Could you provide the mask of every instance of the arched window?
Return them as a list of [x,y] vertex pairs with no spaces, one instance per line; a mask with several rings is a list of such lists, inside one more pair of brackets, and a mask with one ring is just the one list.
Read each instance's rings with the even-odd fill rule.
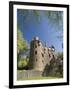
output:
[[35,56],[37,53],[37,51],[35,51]]

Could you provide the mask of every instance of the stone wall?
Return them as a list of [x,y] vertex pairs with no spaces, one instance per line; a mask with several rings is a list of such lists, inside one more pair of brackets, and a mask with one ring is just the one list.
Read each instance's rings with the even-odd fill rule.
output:
[[20,72],[17,72],[17,80],[26,79],[35,77],[39,77],[42,76],[42,71],[29,70],[24,70]]
[[29,68],[40,71],[43,71],[47,63],[48,65],[51,59],[52,59],[52,55],[51,50],[48,50],[50,49],[46,46],[43,46],[40,40],[35,38],[31,41],[30,46],[30,54],[29,63],[28,64]]

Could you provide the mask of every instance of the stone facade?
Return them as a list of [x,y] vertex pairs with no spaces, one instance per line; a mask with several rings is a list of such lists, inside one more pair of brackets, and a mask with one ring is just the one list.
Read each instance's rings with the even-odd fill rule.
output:
[[30,69],[38,71],[43,71],[46,65],[46,64],[50,64],[50,60],[53,58],[53,54],[51,48],[49,48],[45,45],[46,46],[43,46],[41,41],[40,41],[38,37],[36,37],[31,41],[30,46],[30,54],[29,63],[28,64]]

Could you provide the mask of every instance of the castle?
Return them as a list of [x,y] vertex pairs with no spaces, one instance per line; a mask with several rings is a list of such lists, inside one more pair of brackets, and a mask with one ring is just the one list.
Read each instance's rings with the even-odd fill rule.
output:
[[43,46],[41,40],[40,42],[39,37],[36,37],[31,41],[30,46],[30,53],[29,64],[28,62],[29,68],[31,68],[33,70],[39,71],[43,71],[46,65],[48,64],[49,66],[50,62],[54,56],[53,52],[54,50],[54,48],[50,48],[45,45],[46,46]]

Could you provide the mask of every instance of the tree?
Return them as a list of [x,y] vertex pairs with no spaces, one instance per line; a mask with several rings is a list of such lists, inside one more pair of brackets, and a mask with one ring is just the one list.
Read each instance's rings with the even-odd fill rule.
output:
[[55,58],[54,58],[51,60],[49,65],[47,64],[44,69],[43,74],[43,76],[48,76],[59,77],[63,77],[63,53],[58,53],[57,59]]
[[24,40],[22,33],[19,29],[17,32],[17,53],[18,53],[23,50],[26,50],[27,48],[27,44],[26,40]]
[[17,67],[18,69],[18,64],[21,57],[22,52],[27,50],[28,46],[27,48],[27,44],[26,40],[24,40],[22,33],[18,28],[17,33]]
[[57,58],[61,60],[63,60],[63,52],[58,52],[57,54]]

